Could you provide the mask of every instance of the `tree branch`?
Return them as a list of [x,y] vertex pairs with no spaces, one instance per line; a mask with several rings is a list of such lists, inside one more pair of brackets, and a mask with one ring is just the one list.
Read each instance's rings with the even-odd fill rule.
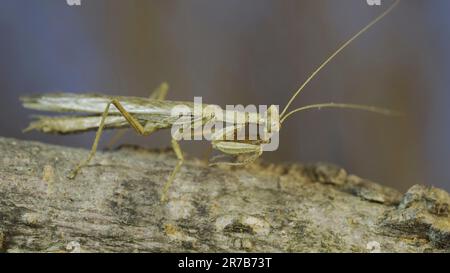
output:
[[447,193],[438,189],[415,185],[403,196],[397,191],[348,174],[341,168],[325,164],[291,165],[256,164],[248,168],[209,168],[202,161],[190,159],[182,168],[169,192],[169,203],[160,203],[162,187],[177,161],[172,152],[152,151],[130,147],[97,154],[91,165],[83,169],[74,181],[65,177],[76,164],[88,155],[86,150],[69,148],[19,140],[0,138],[0,250],[6,252],[134,252],[215,251],[274,252],[400,252],[447,251],[450,247],[450,199]]

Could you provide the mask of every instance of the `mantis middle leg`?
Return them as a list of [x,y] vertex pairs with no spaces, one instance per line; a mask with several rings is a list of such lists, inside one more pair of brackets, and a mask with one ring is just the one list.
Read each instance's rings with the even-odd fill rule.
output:
[[178,160],[177,164],[173,170],[163,188],[162,194],[161,197],[161,202],[163,202],[167,201],[167,195],[168,191],[181,167],[184,162],[184,157],[180,146],[178,142],[178,141],[173,138],[172,141],[172,146],[173,150],[175,153]]

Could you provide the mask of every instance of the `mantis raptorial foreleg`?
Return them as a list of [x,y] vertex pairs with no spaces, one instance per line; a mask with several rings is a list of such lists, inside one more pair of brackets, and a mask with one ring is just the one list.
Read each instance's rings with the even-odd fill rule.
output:
[[235,162],[215,162],[210,164],[210,166],[222,165],[237,166],[245,165],[249,164],[253,162],[262,155],[262,150],[261,145],[257,144],[244,143],[231,141],[216,141],[212,143],[214,149],[217,149],[227,154],[232,155],[238,156],[243,155],[250,155],[249,157],[241,161]]
[[[149,97],[150,99],[159,100],[165,100],[169,89],[169,85],[165,82],[163,82],[154,90],[153,91]],[[125,134],[128,130],[129,129],[119,129],[118,131],[114,133],[114,134],[106,146],[108,150],[109,149],[115,145]],[[153,128],[153,129],[148,128],[147,132],[150,134],[158,129],[154,127]],[[146,124],[145,128],[146,127],[151,127]]]
[[231,155],[239,156],[240,155],[249,155],[251,156],[242,161],[236,162],[219,162],[211,163],[210,166],[221,165],[230,165],[234,166],[245,165],[251,163],[261,156],[262,152],[262,149],[260,144],[245,143],[226,139],[235,139],[239,131],[245,128],[245,124],[239,124],[226,127],[213,134],[212,139],[212,146],[213,148],[221,151],[226,154]]
[[100,123],[92,146],[89,154],[87,158],[79,163],[75,169],[69,174],[69,178],[73,179],[77,175],[81,168],[87,165],[93,157],[95,155],[101,135],[103,131],[106,119],[108,115],[111,104],[112,104],[118,109],[120,113],[136,131],[139,134],[143,135],[147,135],[153,132],[153,130],[146,130],[146,128],[140,124],[138,120],[125,110],[125,109],[117,99],[113,99],[108,103],[107,103],[106,107],[102,115]]

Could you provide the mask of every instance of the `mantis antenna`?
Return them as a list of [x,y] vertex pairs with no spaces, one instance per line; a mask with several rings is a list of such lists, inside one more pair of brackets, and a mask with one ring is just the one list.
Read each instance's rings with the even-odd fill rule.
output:
[[354,104],[336,103],[322,103],[320,104],[316,104],[304,106],[291,111],[285,115],[281,118],[280,123],[281,124],[291,115],[301,111],[309,110],[313,109],[332,108],[342,108],[360,110],[367,111],[379,114],[388,115],[401,115],[401,113],[386,109],[373,106],[365,105]]
[[[282,112],[280,116],[281,120],[285,120],[289,116],[294,113],[305,109],[300,108],[291,112],[285,116],[284,116],[289,107],[302,90],[306,87],[327,64],[331,61],[343,50],[357,38],[368,30],[387,15],[398,5],[401,0],[396,0],[389,8],[372,21],[366,26],[344,43],[317,68],[306,80],[294,94],[289,101]],[[329,107],[350,108],[364,110],[368,110],[368,108],[373,110],[376,108],[369,106],[366,106],[356,107],[357,105],[332,104],[332,106],[326,106],[323,104],[319,107],[316,105],[311,105],[310,109],[315,107],[312,106],[317,106],[314,108]],[[387,109],[382,111],[388,111]]]

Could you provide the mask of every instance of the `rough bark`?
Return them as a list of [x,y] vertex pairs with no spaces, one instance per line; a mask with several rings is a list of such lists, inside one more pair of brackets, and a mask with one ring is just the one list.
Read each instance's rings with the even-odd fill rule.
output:
[[6,252],[180,252],[365,252],[377,251],[386,252],[435,252],[448,251],[450,247],[450,197],[446,192],[432,187],[414,186],[404,196],[396,191],[349,174],[341,168],[325,164],[305,165],[280,165],[256,164],[248,168],[209,168],[201,161],[190,158],[182,168],[170,190],[168,203],[159,202],[162,187],[177,161],[171,151],[152,151],[129,147],[97,154],[92,164],[84,169],[74,181],[65,178],[71,168],[88,154],[86,150],[69,148],[19,140],[0,138],[0,250]]

